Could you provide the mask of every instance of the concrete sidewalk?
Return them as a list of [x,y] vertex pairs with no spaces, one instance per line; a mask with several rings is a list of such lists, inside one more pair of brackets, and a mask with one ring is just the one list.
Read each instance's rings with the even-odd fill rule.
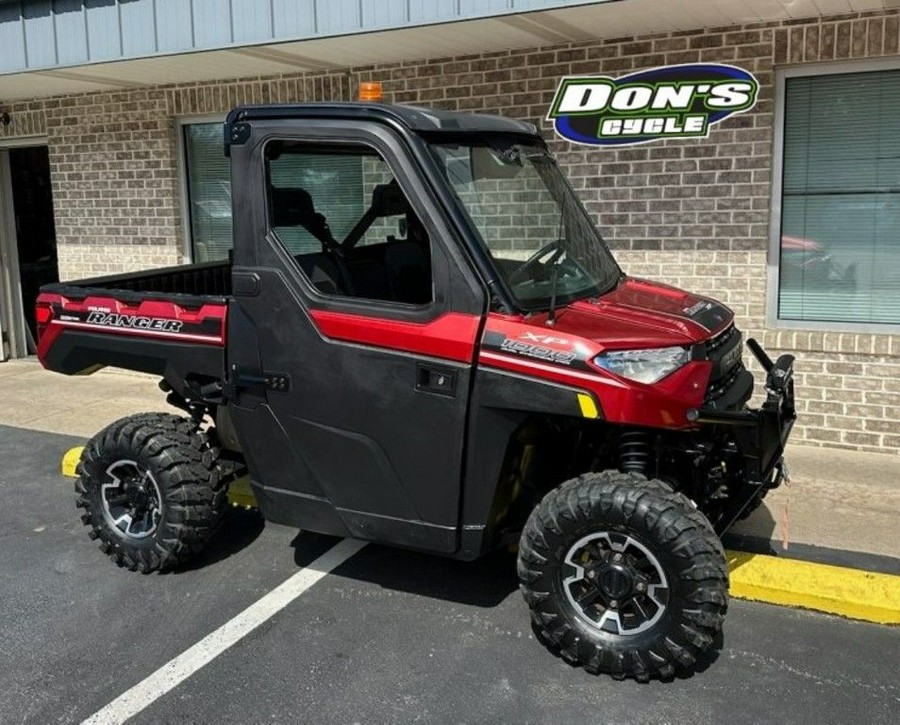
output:
[[70,377],[45,371],[35,359],[0,362],[0,424],[48,432],[89,437],[113,421],[139,411],[171,411],[157,385],[158,378],[122,371],[105,370],[90,376]]
[[[900,536],[897,531],[900,508],[900,457],[888,454],[875,454],[824,448],[790,445],[787,456],[793,481],[791,485],[772,492],[763,507],[731,530],[733,534],[771,543],[773,549],[780,551],[785,532],[790,543],[892,557],[899,561],[896,573],[900,573]],[[120,371],[103,371],[88,377],[68,377],[44,371],[35,360],[0,362],[0,424],[88,438],[112,421],[135,412],[169,409],[154,377]]]

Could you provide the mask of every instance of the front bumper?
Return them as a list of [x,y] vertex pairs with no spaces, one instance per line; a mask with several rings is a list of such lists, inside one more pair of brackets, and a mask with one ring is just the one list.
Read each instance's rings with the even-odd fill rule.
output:
[[778,487],[787,476],[783,458],[784,449],[796,419],[793,372],[794,356],[785,354],[773,361],[754,339],[748,339],[747,345],[766,372],[766,399],[760,408],[732,411],[703,407],[693,411],[693,419],[699,423],[733,427],[732,431],[737,453],[743,461],[743,478],[746,483],[739,495],[734,496],[717,529],[726,530],[750,502],[762,494],[763,490]]

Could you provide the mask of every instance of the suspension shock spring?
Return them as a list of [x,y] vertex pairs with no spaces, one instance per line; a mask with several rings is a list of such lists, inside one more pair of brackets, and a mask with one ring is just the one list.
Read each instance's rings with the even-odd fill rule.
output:
[[620,470],[624,472],[634,472],[643,474],[647,473],[651,451],[649,435],[642,430],[624,431],[619,437],[619,454]]

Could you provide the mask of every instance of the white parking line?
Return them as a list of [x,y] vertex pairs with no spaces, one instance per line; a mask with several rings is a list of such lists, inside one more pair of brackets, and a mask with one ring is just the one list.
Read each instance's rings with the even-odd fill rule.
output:
[[84,721],[82,725],[108,725],[124,722],[144,709],[160,697],[171,690],[281,610],[338,566],[362,549],[367,543],[352,539],[344,539],[242,612],[124,693]]

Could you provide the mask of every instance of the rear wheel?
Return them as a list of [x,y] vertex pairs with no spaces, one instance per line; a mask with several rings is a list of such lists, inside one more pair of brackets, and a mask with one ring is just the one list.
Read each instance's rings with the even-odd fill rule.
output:
[[521,537],[518,566],[521,587],[534,622],[545,643],[569,661],[591,672],[647,680],[654,676],[671,677],[678,668],[689,668],[712,642],[721,627],[727,607],[727,571],[723,549],[708,520],[683,496],[673,492],[666,484],[614,471],[586,474],[549,493],[531,515]]
[[78,469],[79,477],[76,481],[77,506],[83,509],[82,522],[90,527],[89,536],[100,542],[100,548],[120,566],[145,573],[172,568],[187,561],[205,546],[221,519],[227,505],[226,490],[219,474],[217,462],[218,451],[207,432],[203,431],[191,420],[170,414],[152,413],[132,416],[113,423],[91,440],[85,448]]

